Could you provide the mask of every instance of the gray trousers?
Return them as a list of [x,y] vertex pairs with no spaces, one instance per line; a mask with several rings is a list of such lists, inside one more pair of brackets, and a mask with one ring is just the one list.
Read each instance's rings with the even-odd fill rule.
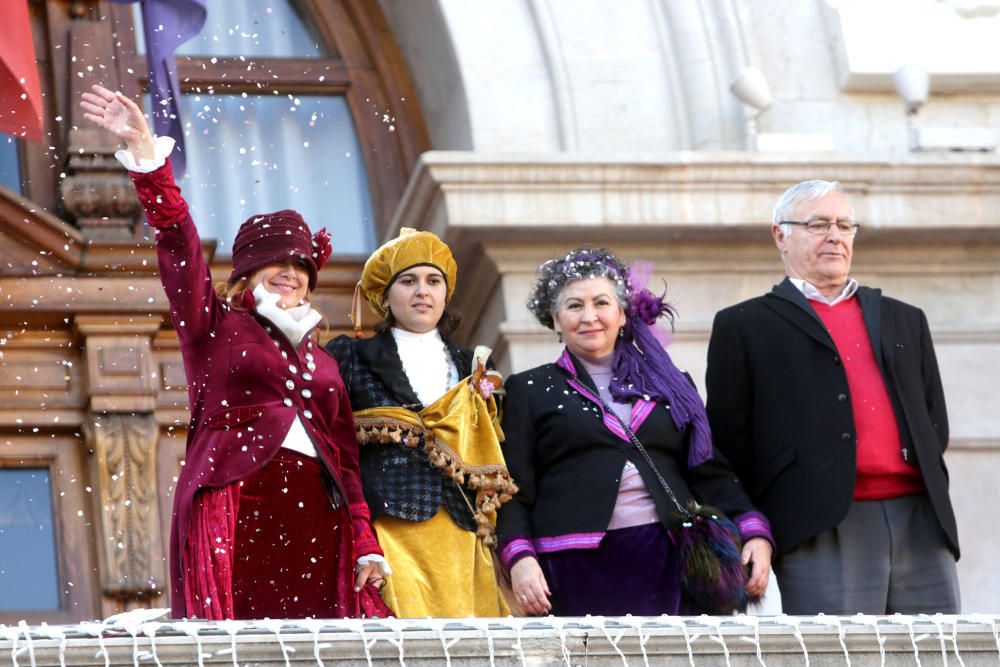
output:
[[816,536],[783,556],[774,566],[780,585],[784,612],[793,615],[814,615],[820,612],[833,615],[873,614],[960,613],[960,601],[956,562],[947,547],[946,540],[927,495],[913,495],[881,501],[854,501],[845,519],[837,526]]

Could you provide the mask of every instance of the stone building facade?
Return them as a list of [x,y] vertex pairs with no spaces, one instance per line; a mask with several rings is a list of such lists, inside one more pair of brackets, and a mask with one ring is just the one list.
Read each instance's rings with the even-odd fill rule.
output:
[[[935,340],[949,406],[952,440],[947,456],[964,552],[960,567],[965,612],[992,611],[1000,583],[995,567],[990,490],[1000,459],[1000,426],[991,389],[1000,367],[1000,166],[994,151],[914,151],[891,72],[918,57],[931,74],[931,96],[917,118],[924,127],[996,131],[1000,121],[1000,58],[962,59],[983,32],[1000,28],[995,3],[910,0],[906,13],[895,3],[776,0],[748,3],[733,0],[292,0],[286,3],[318,43],[318,55],[183,55],[177,60],[184,93],[212,105],[219,96],[267,95],[342,98],[356,134],[371,206],[370,235],[376,244],[406,226],[434,230],[454,247],[461,270],[455,304],[465,317],[460,339],[492,346],[501,369],[514,372],[555,357],[555,338],[532,321],[524,305],[535,268],[543,259],[581,243],[606,243],[626,258],[652,259],[680,313],[671,352],[702,386],[711,318],[718,309],[769,289],[783,270],[768,233],[771,205],[788,185],[807,178],[839,179],[850,195],[863,228],[856,241],[855,277],[925,309]],[[100,0],[38,0],[30,3],[38,65],[47,107],[48,145],[18,142],[20,189],[0,188],[0,487],[18,471],[40,471],[49,485],[55,600],[40,608],[0,607],[0,621],[76,621],[138,606],[165,606],[164,571],[172,486],[183,457],[187,418],[183,371],[155,269],[155,252],[126,178],[111,156],[115,146],[85,125],[74,100],[95,80],[138,96],[147,84],[131,7]],[[328,336],[348,328],[349,303],[363,255],[338,254],[321,275],[318,303],[329,318]],[[760,69],[773,94],[773,104],[756,119],[758,146],[784,149],[749,151],[745,109],[727,88],[744,67]],[[204,239],[216,277],[228,275],[226,237]],[[336,211],[326,223],[337,234]]]

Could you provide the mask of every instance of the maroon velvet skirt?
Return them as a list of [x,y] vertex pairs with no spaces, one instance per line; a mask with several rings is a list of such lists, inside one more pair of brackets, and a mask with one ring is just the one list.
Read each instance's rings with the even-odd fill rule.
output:
[[354,588],[353,534],[347,507],[333,508],[322,477],[320,461],[282,447],[265,467],[240,482],[239,505],[233,553],[233,616],[237,619],[332,617],[349,617],[358,614],[358,600]]

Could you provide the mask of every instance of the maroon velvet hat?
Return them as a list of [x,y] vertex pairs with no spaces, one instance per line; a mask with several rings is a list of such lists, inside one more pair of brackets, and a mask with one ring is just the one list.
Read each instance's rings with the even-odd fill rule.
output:
[[325,228],[313,235],[301,215],[293,210],[283,210],[277,212],[252,216],[241,225],[234,240],[232,254],[233,269],[228,281],[232,282],[249,276],[259,269],[270,264],[282,264],[290,260],[301,262],[307,269],[309,276],[309,290],[315,289],[318,272],[326,262],[331,252],[330,237]]

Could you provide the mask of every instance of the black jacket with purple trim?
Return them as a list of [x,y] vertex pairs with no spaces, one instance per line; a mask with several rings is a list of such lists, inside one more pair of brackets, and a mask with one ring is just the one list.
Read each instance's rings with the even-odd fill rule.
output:
[[[558,361],[510,376],[505,384],[507,390],[502,425],[506,438],[503,449],[508,468],[521,490],[498,513],[498,531],[501,560],[507,568],[524,555],[575,548],[596,548],[609,524],[616,502],[623,467],[628,459],[636,465],[665,526],[672,528],[679,512],[644,458],[636,451],[614,416],[605,412],[584,368],[566,351]],[[687,465],[688,431],[677,430],[666,403],[638,400],[633,406],[629,425],[682,505],[692,498],[725,511],[739,526],[744,538],[771,537],[767,521],[755,509],[723,455],[714,449],[712,458],[690,470]]]

